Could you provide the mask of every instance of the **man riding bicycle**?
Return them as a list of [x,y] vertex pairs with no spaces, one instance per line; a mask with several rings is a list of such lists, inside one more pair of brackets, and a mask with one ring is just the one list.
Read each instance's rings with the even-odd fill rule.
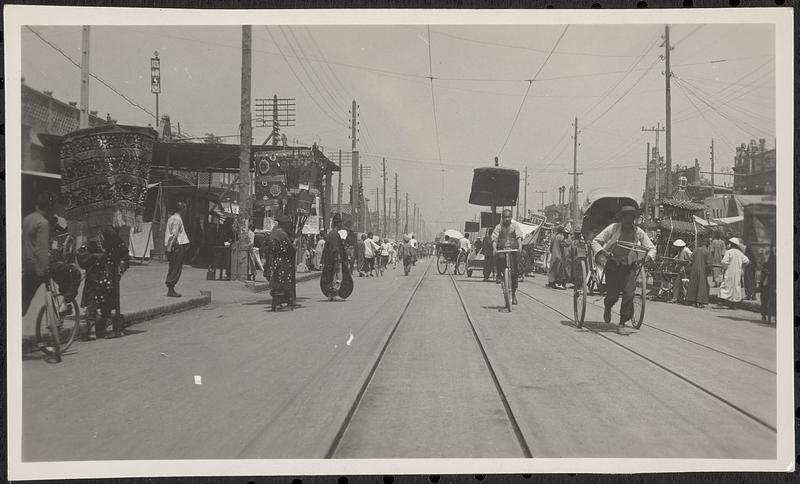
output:
[[[498,249],[520,249],[523,238],[522,232],[520,227],[517,223],[512,221],[512,212],[509,208],[502,212],[501,223],[496,226],[492,233],[492,242],[493,254],[495,254],[495,265],[496,269],[495,273],[499,276],[504,273],[506,265],[506,260],[503,254],[497,254]],[[510,254],[511,266],[512,304],[517,305],[516,291],[518,284],[518,252]]]
[[611,310],[616,303],[622,290],[622,300],[620,310],[620,330],[624,327],[625,323],[632,319],[634,311],[633,301],[635,292],[637,268],[635,264],[631,262],[629,251],[616,243],[625,242],[634,243],[647,249],[646,261],[654,258],[656,254],[656,248],[644,230],[634,225],[637,211],[635,207],[626,205],[619,210],[616,215],[619,222],[611,223],[592,240],[592,246],[596,255],[595,258],[598,265],[605,266],[606,294],[605,299],[604,321],[608,324],[611,320]]

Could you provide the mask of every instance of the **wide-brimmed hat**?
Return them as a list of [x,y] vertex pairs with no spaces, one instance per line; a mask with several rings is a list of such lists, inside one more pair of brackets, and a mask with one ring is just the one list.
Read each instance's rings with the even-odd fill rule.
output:
[[733,237],[729,239],[729,241],[741,249],[743,245],[743,241],[739,238],[737,237]]
[[678,239],[673,242],[673,246],[678,247],[685,247],[686,245],[686,244],[682,239]]
[[620,218],[624,215],[628,213],[637,214],[638,210],[634,206],[628,205],[623,205],[617,212],[615,217]]

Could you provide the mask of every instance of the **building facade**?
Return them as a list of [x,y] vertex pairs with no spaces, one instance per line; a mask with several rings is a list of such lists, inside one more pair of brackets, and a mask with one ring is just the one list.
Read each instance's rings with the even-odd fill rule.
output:
[[775,195],[776,159],[776,148],[767,149],[766,140],[762,138],[757,141],[752,139],[749,144],[742,143],[736,150],[734,165],[734,192],[739,194],[762,195]]

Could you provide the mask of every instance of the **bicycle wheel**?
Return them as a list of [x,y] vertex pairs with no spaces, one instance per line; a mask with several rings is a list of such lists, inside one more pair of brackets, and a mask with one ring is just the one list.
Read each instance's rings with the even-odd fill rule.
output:
[[647,285],[647,280],[646,271],[644,268],[640,268],[639,279],[633,301],[634,309],[631,321],[632,328],[639,329],[643,323],[643,317],[644,319]]
[[503,290],[506,308],[510,313],[512,310],[512,292],[511,273],[510,268],[506,267],[504,271],[503,286]]
[[574,283],[573,303],[575,324],[578,328],[582,327],[584,321],[588,289],[587,282],[587,276],[586,263],[583,259],[575,262],[575,274],[580,278]]
[[41,308],[37,317],[36,326],[36,331],[37,347],[47,355],[55,357],[56,362],[60,362],[62,350],[59,338],[58,321],[57,311],[49,300]]
[[446,259],[443,255],[440,254],[437,258],[437,269],[439,274],[443,274],[447,271],[447,267],[448,263]]

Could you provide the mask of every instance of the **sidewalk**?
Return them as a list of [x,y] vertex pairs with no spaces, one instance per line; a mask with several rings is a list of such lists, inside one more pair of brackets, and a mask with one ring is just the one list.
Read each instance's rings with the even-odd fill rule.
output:
[[[248,299],[255,292],[268,291],[268,284],[262,276],[254,281],[222,281],[206,279],[206,269],[184,266],[181,277],[176,290],[184,296],[180,298],[167,298],[164,282],[169,264],[151,260],[150,264],[140,265],[133,264],[121,279],[121,312],[126,324],[129,325],[170,314],[193,309],[210,303],[213,295],[214,301],[223,304]],[[35,329],[36,319],[44,297],[44,285],[35,296],[27,314],[22,319],[23,348],[35,342]],[[321,271],[297,274],[297,283],[320,277]],[[81,285],[78,298],[79,303],[83,288]]]

